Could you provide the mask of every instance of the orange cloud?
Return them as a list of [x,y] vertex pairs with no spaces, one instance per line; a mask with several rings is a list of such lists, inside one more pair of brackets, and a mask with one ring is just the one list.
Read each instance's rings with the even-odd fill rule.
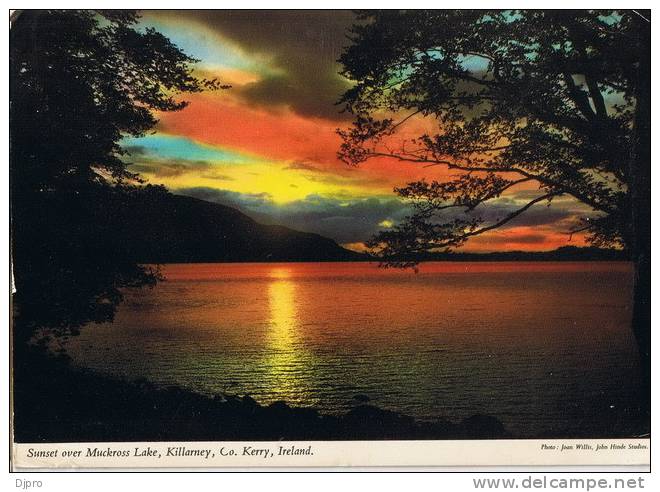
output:
[[268,111],[240,104],[223,93],[216,95],[201,94],[188,97],[192,104],[181,113],[165,113],[161,115],[161,128],[168,133],[183,135],[208,144],[232,148],[253,153],[267,158],[280,160],[295,159],[305,159],[320,163],[333,163],[336,159],[336,154],[339,144],[339,138],[335,133],[335,124],[321,119],[304,118],[284,108],[280,110]]
[[363,164],[358,168],[353,168],[337,159],[337,152],[342,141],[336,133],[337,123],[329,120],[301,116],[284,107],[270,111],[260,108],[249,106],[224,91],[216,94],[198,94],[188,97],[191,103],[184,111],[177,113],[164,113],[160,115],[160,129],[167,133],[184,136],[206,144],[218,146],[252,154],[261,158],[298,163],[312,162],[317,171],[345,176],[364,176],[364,188],[380,188],[384,194],[390,194],[393,188],[421,178],[434,179],[446,178],[449,174],[443,167],[425,168],[422,164],[407,163],[385,158],[374,159]]
[[508,229],[496,230],[470,239],[461,250],[468,252],[487,252],[516,250],[521,251],[548,251],[564,246],[586,246],[585,234],[575,234],[572,238],[565,232],[547,227],[533,226],[522,226]]

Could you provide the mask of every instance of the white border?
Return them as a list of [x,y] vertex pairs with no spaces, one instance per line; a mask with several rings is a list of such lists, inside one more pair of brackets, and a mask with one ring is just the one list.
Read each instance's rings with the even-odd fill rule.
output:
[[[31,473],[29,474],[6,474],[8,486],[14,487],[16,478],[42,481],[43,488],[72,491],[93,489],[116,492],[117,487],[126,487],[130,490],[161,488],[165,490],[178,490],[200,487],[223,489],[245,488],[247,479],[244,475],[218,476],[214,475],[108,474],[87,474],[71,475]],[[328,8],[332,9],[377,8],[400,8],[402,4],[407,8],[581,8],[626,8],[621,2],[607,1],[593,2],[558,0],[551,2],[534,1],[488,2],[471,0],[436,2],[411,0],[404,2],[365,0],[342,0],[313,2],[289,1],[273,2],[254,0],[244,0],[238,4],[227,2],[190,0],[185,3],[185,8]],[[261,475],[250,477],[249,486],[273,490],[298,490],[306,488],[317,490],[336,489],[352,485],[356,488],[407,489],[420,486],[436,489],[440,485],[448,490],[473,490],[472,474],[451,473],[440,475],[395,476],[389,475],[329,475],[321,479],[313,475]],[[11,8],[182,8],[183,4],[169,0],[133,2],[124,0],[86,2],[76,1],[47,2],[35,0],[26,0],[12,3]],[[1,337],[3,360],[1,391],[8,396],[8,338]],[[8,187],[7,172],[2,177],[2,227],[8,232]],[[6,118],[3,122],[3,162],[7,163],[8,149],[8,132]],[[8,79],[6,71],[1,80],[6,96],[2,101],[3,109],[8,115]],[[2,54],[8,53],[8,23],[3,23]],[[0,305],[2,319],[8,320],[8,296],[4,296]],[[575,471],[575,467],[535,467],[534,470],[546,472],[558,470]],[[482,472],[523,470],[519,467],[478,468]],[[524,469],[526,473],[497,475],[500,479],[512,476],[522,479],[531,474],[531,469]],[[0,446],[0,460],[8,463],[8,446]],[[645,476],[647,489],[656,481],[654,473]],[[653,8],[650,1],[641,1],[632,7]],[[2,252],[8,259],[8,235],[2,244]],[[608,470],[624,477],[621,467],[604,467]],[[652,103],[652,120],[658,113],[657,97]],[[2,407],[4,422],[8,422],[8,404]],[[2,266],[5,280],[10,278],[6,261]],[[588,477],[614,478],[611,474],[595,474]],[[657,38],[653,42],[654,60],[658,52]],[[638,474],[641,467],[632,467],[625,470]],[[7,426],[3,425],[3,436],[8,444]],[[652,187],[657,190],[657,176],[652,176]],[[603,470],[603,467],[578,468],[582,470]],[[652,210],[657,212],[657,200],[653,197]],[[657,382],[657,363],[651,372]],[[654,125],[653,142],[657,141],[658,131]],[[574,477],[574,475],[557,474],[553,477]],[[657,414],[658,405],[654,405],[653,417]],[[656,352],[658,336],[652,347]],[[657,214],[651,224],[657,226]],[[657,64],[652,73],[657,76]],[[658,296],[652,296],[655,305]],[[654,11],[652,15],[654,21],[657,16]],[[5,62],[2,70],[8,70]],[[653,403],[657,403],[654,392]]]

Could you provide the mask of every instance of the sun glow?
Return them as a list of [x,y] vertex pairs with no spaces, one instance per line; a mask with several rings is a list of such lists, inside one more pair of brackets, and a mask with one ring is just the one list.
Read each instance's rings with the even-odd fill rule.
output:
[[268,287],[268,295],[270,310],[269,326],[266,346],[267,352],[264,362],[272,388],[273,394],[281,395],[282,399],[291,402],[300,402],[305,401],[308,405],[310,400],[315,398],[305,383],[307,379],[302,376],[308,373],[312,363],[312,358],[300,335],[300,319],[296,305],[296,284],[290,277],[290,270],[277,267],[270,271],[269,276],[272,280]]

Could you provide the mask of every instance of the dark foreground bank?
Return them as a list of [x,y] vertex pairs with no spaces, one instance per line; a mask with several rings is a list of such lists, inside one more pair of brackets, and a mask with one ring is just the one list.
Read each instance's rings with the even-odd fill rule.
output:
[[147,382],[125,382],[74,369],[64,358],[47,357],[35,351],[20,354],[21,361],[15,362],[14,388],[15,442],[165,441],[228,440],[317,440],[406,439],[449,439],[504,438],[509,436],[501,423],[493,417],[476,415],[458,423],[442,420],[433,423],[417,422],[411,417],[356,402],[356,406],[348,413],[338,416],[324,415],[313,409],[291,407],[281,401],[264,407],[248,396],[219,395],[210,397],[178,388],[157,388]]
[[[459,422],[442,419],[432,422],[420,422],[409,416],[363,404],[357,398],[355,408],[340,416],[320,414],[316,409],[291,407],[282,401],[264,407],[248,396],[219,395],[210,397],[179,388],[158,388],[145,381],[131,382],[121,381],[72,368],[65,357],[46,357],[38,350],[15,352],[13,387],[14,409],[14,441],[26,443],[45,442],[88,442],[258,440],[367,440],[394,439],[488,439],[526,437],[583,437],[563,434],[552,436],[517,436],[507,431],[498,419],[484,415],[475,415]],[[606,423],[601,434],[588,437],[627,437],[643,434],[646,427],[632,414],[622,426],[622,421]]]

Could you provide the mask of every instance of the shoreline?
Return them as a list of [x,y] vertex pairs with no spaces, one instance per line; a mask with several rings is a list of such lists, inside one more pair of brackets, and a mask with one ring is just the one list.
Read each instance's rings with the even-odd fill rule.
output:
[[[419,260],[417,264],[434,263],[617,263],[632,264],[633,262],[627,259],[558,259],[554,258],[542,259],[506,259],[508,258],[496,259],[484,258],[482,259],[431,259]],[[212,261],[168,262],[159,263],[149,262],[140,262],[141,265],[187,265],[210,264],[276,264],[299,263],[371,263],[377,266],[385,262],[375,259],[366,259],[364,260],[265,260],[243,261]],[[405,269],[410,269],[414,267],[401,267]],[[388,268],[399,268],[397,267],[389,266]]]
[[180,441],[373,440],[526,439],[552,438],[631,437],[647,432],[641,418],[632,415],[629,423],[619,429],[604,422],[602,434],[570,435],[562,432],[551,435],[518,436],[511,432],[494,416],[474,415],[457,422],[442,417],[435,422],[418,421],[407,415],[365,404],[359,404],[343,415],[324,414],[313,408],[293,407],[282,401],[263,406],[249,396],[222,394],[211,397],[178,387],[160,388],[145,380],[128,382],[74,368],[65,357],[46,357],[43,352],[31,349],[23,352],[14,374],[13,391],[15,410],[14,441],[20,443]]
[[365,404],[358,404],[349,412],[339,415],[324,414],[313,408],[289,406],[286,402],[278,401],[268,405],[261,405],[248,395],[218,394],[212,397],[175,386],[160,388],[145,380],[125,381],[72,367],[63,356],[47,356],[30,349],[30,354],[14,375],[15,443],[82,442],[196,441],[219,440],[251,441],[256,440],[370,440],[393,439],[491,439],[512,437],[499,420],[491,416],[475,415],[456,423],[446,419],[439,419],[435,422],[418,421],[407,415]]

